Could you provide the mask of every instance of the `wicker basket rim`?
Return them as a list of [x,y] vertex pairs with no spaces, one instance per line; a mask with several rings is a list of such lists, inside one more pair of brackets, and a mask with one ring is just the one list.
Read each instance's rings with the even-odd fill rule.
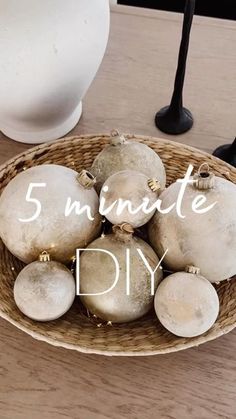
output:
[[[60,139],[45,143],[34,146],[23,152],[19,153],[12,158],[8,160],[4,163],[0,165],[0,175],[6,168],[22,158],[27,156],[33,153],[34,154],[39,151],[45,149],[49,147],[57,146],[67,141],[70,141],[82,139],[93,141],[103,138],[104,139],[109,139],[111,135],[102,133],[103,134],[93,134],[79,135],[64,137]],[[222,164],[222,160],[216,157],[211,155],[205,151],[199,149],[195,147],[174,141],[152,136],[133,134],[125,133],[124,135],[131,139],[143,140],[156,142],[158,141],[164,144],[174,146],[178,148],[183,148],[189,151],[196,153],[196,152],[206,156],[214,161],[217,161]],[[224,166],[226,166],[232,171],[236,172],[236,168],[229,164],[224,161]]]
[[0,310],[0,317],[7,321],[18,329],[29,335],[36,340],[50,344],[52,346],[69,350],[73,350],[80,353],[95,355],[111,356],[130,357],[150,356],[159,355],[164,355],[169,353],[173,353],[199,346],[203,344],[214,340],[224,335],[229,333],[235,329],[236,325],[232,325],[224,328],[223,331],[220,327],[206,339],[204,335],[196,339],[194,347],[190,340],[189,343],[179,344],[174,347],[169,348],[165,348],[162,350],[158,349],[157,351],[153,350],[152,351],[142,350],[134,352],[135,351],[108,351],[96,349],[89,349],[79,345],[79,344],[74,345],[59,341],[56,339],[51,339],[40,334],[41,333],[33,332],[32,330],[21,325],[17,322],[12,319],[7,315]]

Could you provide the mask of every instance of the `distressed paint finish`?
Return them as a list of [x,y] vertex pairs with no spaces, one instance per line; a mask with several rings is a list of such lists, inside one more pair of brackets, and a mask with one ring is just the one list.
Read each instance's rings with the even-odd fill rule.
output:
[[34,320],[43,322],[55,320],[64,315],[71,307],[75,298],[75,282],[72,273],[63,265],[57,262],[51,261],[48,262],[36,261],[25,267],[20,273],[15,281],[14,290],[14,298],[19,309],[28,317]]
[[160,183],[162,188],[164,188],[166,184],[166,175],[164,166],[158,155],[150,148],[147,145],[132,141],[123,141],[122,140],[115,143],[111,139],[111,145],[107,146],[97,157],[94,162],[91,171],[96,176],[97,182],[96,188],[99,192],[106,180],[112,175],[120,171],[129,170],[138,171],[144,174],[150,178],[156,178]]
[[[203,276],[212,282],[218,282],[232,277],[236,272],[236,220],[235,216],[236,200],[236,186],[231,182],[216,176],[214,188],[208,189],[198,189],[192,185],[187,186],[182,205],[182,215],[187,218],[180,218],[177,214],[175,209],[167,214],[156,213],[149,224],[149,237],[152,245],[157,252],[157,254],[161,254],[168,249],[168,252],[165,258],[165,263],[168,268],[173,271],[183,271],[187,265],[193,265],[199,267]],[[167,208],[177,201],[180,188],[180,184],[176,182],[166,189],[160,196],[163,208]],[[192,209],[192,202],[198,195],[204,195],[207,200],[203,207],[203,209],[216,202],[216,205],[211,210],[204,214],[196,214]]]
[[216,291],[210,282],[199,274],[194,274],[186,272],[178,272],[166,278],[159,286],[156,294],[154,303],[157,316],[160,321],[165,328],[174,334],[181,337],[192,337],[201,335],[210,329],[217,319],[219,312],[219,299]]
[[[130,233],[122,232],[118,230],[114,233],[98,239],[87,247],[96,250],[94,251],[84,252],[81,257],[80,264],[80,277],[81,293],[85,294],[92,293],[100,293],[109,289],[113,284],[115,280],[115,265],[113,260],[110,255],[99,252],[99,248],[110,252],[116,257],[119,264],[119,280],[115,288],[108,293],[100,296],[84,296],[80,298],[84,304],[91,312],[104,320],[119,323],[133,321],[145,315],[153,306],[154,296],[151,295],[151,275],[138,253],[137,248],[142,251],[148,263],[153,271],[157,267],[159,260],[155,253],[149,245],[142,240],[134,236]],[[159,267],[155,274],[155,290],[162,277],[162,271]],[[130,295],[127,295],[126,288],[126,281],[127,269],[130,269]],[[130,263],[127,267],[126,260],[126,251],[128,248],[130,252]]]
[[[96,192],[94,188],[90,189],[84,188],[80,183],[78,179],[78,173],[71,169],[62,166],[54,165],[43,165],[31,168],[15,177],[7,186],[1,196],[0,201],[0,235],[4,243],[13,254],[25,263],[29,263],[35,261],[41,252],[45,250],[49,252],[53,259],[64,263],[69,262],[74,255],[77,247],[84,247],[90,242],[99,236],[101,228],[101,217],[98,212],[99,208],[99,200]],[[86,212],[78,216],[74,210],[68,217],[65,217],[65,211],[67,200],[70,197],[73,201],[80,201],[81,206],[89,205],[95,221],[90,221],[87,216]],[[32,198],[37,199],[41,204],[41,212],[36,220],[28,223],[20,222],[18,218],[29,219],[35,214],[36,207],[34,203],[30,202],[26,202],[26,196],[30,183],[45,183],[46,187],[34,188],[32,192]]]

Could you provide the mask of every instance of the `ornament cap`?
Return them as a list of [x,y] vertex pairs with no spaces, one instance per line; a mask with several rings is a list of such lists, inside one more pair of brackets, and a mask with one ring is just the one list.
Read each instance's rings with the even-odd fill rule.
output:
[[46,251],[43,251],[39,256],[39,261],[42,262],[50,262],[51,260],[50,254]]
[[203,163],[199,168],[198,173],[194,175],[194,183],[195,187],[199,190],[204,190],[213,189],[215,185],[215,177],[214,173],[211,172],[208,163]]
[[150,179],[148,180],[148,184],[149,188],[153,191],[151,192],[160,192],[161,188],[161,186],[160,182],[156,179],[152,178],[154,179]]
[[200,268],[190,265],[186,267],[185,271],[188,273],[190,273],[196,275],[200,275]]
[[130,240],[133,236],[134,232],[134,228],[129,224],[128,223],[124,223],[122,224],[113,226],[112,230],[118,240],[125,242],[130,241]]
[[125,144],[127,143],[127,141],[124,135],[119,133],[119,131],[115,129],[111,131],[110,137],[110,141],[111,145],[115,146]]
[[96,178],[90,172],[86,170],[83,170],[78,174],[77,179],[81,186],[82,186],[86,189],[92,189],[96,183]]

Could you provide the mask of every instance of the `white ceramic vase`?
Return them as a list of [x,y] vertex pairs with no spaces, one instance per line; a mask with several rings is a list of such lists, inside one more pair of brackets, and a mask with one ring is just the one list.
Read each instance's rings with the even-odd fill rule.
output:
[[20,142],[33,143],[45,142],[59,138],[67,133],[76,125],[80,118],[82,110],[82,100],[95,76],[103,58],[108,40],[110,20],[109,9],[109,0],[0,0],[0,130],[9,137]]

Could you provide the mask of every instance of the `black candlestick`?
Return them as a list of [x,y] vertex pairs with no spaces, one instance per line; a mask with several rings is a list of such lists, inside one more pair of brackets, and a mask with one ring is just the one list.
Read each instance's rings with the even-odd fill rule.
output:
[[174,91],[170,105],[161,109],[156,115],[155,122],[157,127],[163,132],[174,135],[181,134],[191,129],[193,125],[193,117],[190,111],[183,107],[183,90],[189,45],[190,35],[195,8],[195,0],[186,0],[182,37],[179,54],[177,73],[176,74]]
[[234,141],[232,144],[229,144],[223,145],[219,147],[214,151],[213,155],[221,159],[235,167],[236,167],[236,137]]

